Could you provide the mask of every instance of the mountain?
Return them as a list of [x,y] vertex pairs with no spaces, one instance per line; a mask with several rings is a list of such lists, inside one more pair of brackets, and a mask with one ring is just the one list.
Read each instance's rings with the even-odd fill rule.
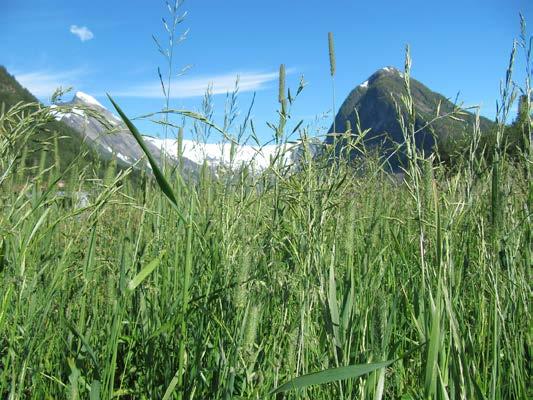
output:
[[[400,95],[406,95],[403,74],[394,67],[385,67],[375,72],[364,82],[352,90],[341,106],[335,118],[335,125],[337,132],[344,132],[349,120],[354,132],[356,124],[356,109],[359,116],[361,130],[371,129],[366,138],[366,144],[370,147],[380,146],[382,154],[386,155],[390,153],[395,144],[403,142],[403,135],[398,121],[394,100],[401,104]],[[454,141],[471,134],[475,118],[473,114],[467,112],[461,117],[462,121],[448,117],[437,120],[431,124],[431,130],[427,128],[421,130],[415,137],[417,148],[427,154],[432,151],[437,143],[441,155],[446,159],[452,149]],[[440,104],[440,116],[450,112],[456,107],[453,103],[439,93],[434,92],[417,80],[410,78],[411,90],[417,116],[415,124],[417,130],[423,128],[427,122],[436,116],[438,105]],[[392,169],[398,169],[405,160],[405,153],[400,152],[398,157],[390,158]],[[485,118],[480,117],[480,127],[483,132],[488,132],[494,127],[494,123]],[[332,125],[325,143],[332,144],[335,137]]]
[[[93,97],[85,93],[77,91],[71,101],[50,106],[53,110],[56,120],[60,121],[76,131],[83,141],[89,145],[105,160],[115,159],[119,165],[130,166],[140,160],[144,155],[142,150],[121,119],[108,110]],[[196,172],[200,166],[184,157],[183,164],[183,172]],[[157,161],[161,163],[161,151],[151,143],[147,141],[147,147]]]

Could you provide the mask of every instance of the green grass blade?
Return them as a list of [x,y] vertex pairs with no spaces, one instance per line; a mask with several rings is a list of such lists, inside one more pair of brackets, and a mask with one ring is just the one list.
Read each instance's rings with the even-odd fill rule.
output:
[[433,304],[433,299],[431,306],[432,312],[431,331],[428,343],[428,351],[426,363],[425,378],[425,398],[431,398],[435,393],[436,389],[436,385],[438,362],[438,356],[441,343],[441,334],[440,321],[441,317],[440,302],[440,286],[437,300],[437,305]]
[[333,368],[322,371],[301,376],[293,379],[275,389],[270,392],[271,395],[294,389],[298,389],[313,385],[328,383],[330,382],[352,378],[357,378],[379,369],[388,367],[397,361],[406,358],[426,345],[428,343],[424,342],[403,354],[395,359],[386,361]]
[[75,362],[72,358],[68,358],[68,364],[70,368],[71,372],[68,379],[69,381],[68,387],[69,397],[70,400],[75,400],[79,399],[79,379],[81,376],[81,374],[75,363]]
[[101,385],[99,381],[95,380],[91,383],[90,390],[90,400],[100,400],[100,391]]
[[328,296],[328,304],[332,326],[331,329],[333,333],[334,338],[335,346],[341,347],[341,344],[339,336],[339,329],[340,321],[338,305],[336,295],[336,285],[334,269],[333,260],[330,264],[329,273]]
[[109,99],[124,122],[128,128],[147,157],[157,182],[159,186],[168,199],[172,202],[174,206],[177,206],[177,201],[173,191],[170,185],[164,176],[157,163],[152,155],[148,149],[141,135],[138,130],[135,126],[124,113],[115,101],[111,97],[108,93],[107,95]]
[[395,362],[397,360],[389,360],[387,361],[365,364],[354,365],[336,368],[333,368],[322,371],[301,376],[293,379],[273,390],[270,394],[275,394],[295,389],[300,389],[308,386],[324,384],[335,381],[361,377],[371,372],[388,366]]
[[178,383],[178,375],[174,375],[174,376],[166,390],[162,399],[163,400],[169,400],[174,392],[175,388]]
[[129,291],[133,291],[138,286],[151,274],[160,263],[161,259],[164,254],[164,250],[160,255],[160,256],[156,258],[150,262],[129,282],[127,287]]
[[82,344],[89,355],[95,367],[96,371],[100,371],[101,369],[96,356],[92,348],[83,335],[79,332],[74,324],[67,320],[66,322],[67,326],[72,333],[82,342]]

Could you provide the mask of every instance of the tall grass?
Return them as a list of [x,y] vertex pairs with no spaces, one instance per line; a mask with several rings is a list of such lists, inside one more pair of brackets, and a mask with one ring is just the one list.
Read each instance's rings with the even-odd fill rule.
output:
[[[402,122],[409,162],[401,184],[385,171],[380,160],[351,161],[328,156],[312,158],[304,147],[304,162],[297,171],[274,159],[265,174],[251,174],[247,168],[215,176],[205,169],[196,180],[177,178],[151,161],[155,179],[144,178],[143,185],[132,185],[125,170],[102,181],[72,167],[62,175],[72,193],[81,187],[92,192],[91,205],[81,209],[62,202],[57,192],[57,164],[28,173],[17,173],[24,144],[49,114],[20,105],[0,115],[0,396],[9,399],[87,398],[190,399],[226,398],[402,399],[525,399],[531,397],[531,181],[530,177],[531,151],[522,155],[525,166],[509,161],[501,148],[488,166],[471,157],[452,175],[430,155],[420,154],[415,147],[414,107],[409,92],[410,57],[407,53],[404,76],[407,92],[398,105],[407,111]],[[279,80],[282,124],[289,120],[284,78]],[[301,126],[296,130],[304,140],[314,133]],[[139,136],[134,124],[120,111],[133,134]],[[479,135],[473,126],[472,155]],[[511,97],[504,97],[502,107],[508,107]],[[356,139],[348,146],[363,146]]]

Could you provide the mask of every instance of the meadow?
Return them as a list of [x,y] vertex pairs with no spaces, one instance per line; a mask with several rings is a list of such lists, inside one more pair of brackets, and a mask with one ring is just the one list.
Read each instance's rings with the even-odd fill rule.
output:
[[[495,146],[482,149],[481,131],[474,124],[469,142],[450,168],[433,155],[422,155],[415,147],[414,111],[409,90],[409,54],[404,72],[407,95],[398,100],[408,162],[401,179],[391,174],[378,156],[353,159],[342,156],[347,148],[365,152],[364,143],[348,133],[340,146],[329,146],[319,158],[305,151],[298,169],[286,167],[280,154],[261,175],[246,168],[214,174],[206,165],[197,176],[186,176],[168,165],[151,165],[154,174],[109,168],[100,180],[94,166],[73,162],[65,166],[53,144],[39,159],[53,159],[32,167],[20,162],[21,150],[52,116],[46,107],[19,104],[0,115],[0,397],[10,399],[236,399],[240,398],[335,399],[531,399],[531,296],[533,179],[531,142],[519,155],[506,152],[505,121],[514,101],[510,66],[503,87]],[[289,111],[284,82],[280,79],[280,116],[275,140],[282,143],[290,132],[286,126]],[[90,191],[91,203],[80,209],[57,193],[57,182],[66,182],[66,191]],[[314,134],[303,125],[296,131],[304,143]],[[132,133],[138,135],[133,122],[121,114]],[[531,138],[531,122],[528,118],[526,137]],[[238,127],[229,139],[243,136]],[[529,80],[522,89],[530,96]]]

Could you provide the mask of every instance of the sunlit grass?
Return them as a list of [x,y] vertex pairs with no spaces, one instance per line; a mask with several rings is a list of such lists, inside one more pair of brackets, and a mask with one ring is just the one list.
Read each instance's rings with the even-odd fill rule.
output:
[[[409,160],[401,183],[376,159],[348,161],[332,146],[316,159],[305,153],[299,169],[288,168],[276,158],[264,174],[253,174],[246,167],[214,176],[207,168],[190,180],[158,166],[150,156],[154,178],[143,176],[140,183],[129,181],[129,171],[113,171],[103,181],[73,165],[63,170],[57,144],[42,155],[56,160],[48,169],[44,160],[38,168],[21,172],[20,154],[34,131],[51,117],[45,110],[20,105],[0,117],[0,396],[11,399],[84,398],[193,399],[229,398],[372,399],[398,398],[409,399],[525,399],[531,397],[531,209],[532,205],[531,150],[519,162],[507,159],[500,136],[490,162],[474,158],[479,133],[473,128],[471,151],[452,171],[415,148],[414,110],[408,89],[410,60],[407,54],[405,74],[406,96],[398,101],[407,114],[403,126]],[[58,194],[57,182],[65,181],[67,192],[90,191],[91,203],[82,209]],[[275,139],[283,143],[285,123],[289,116],[284,79],[280,79],[280,121]],[[132,121],[113,103],[133,135],[143,142]],[[298,130],[304,142],[310,133],[303,127]]]

